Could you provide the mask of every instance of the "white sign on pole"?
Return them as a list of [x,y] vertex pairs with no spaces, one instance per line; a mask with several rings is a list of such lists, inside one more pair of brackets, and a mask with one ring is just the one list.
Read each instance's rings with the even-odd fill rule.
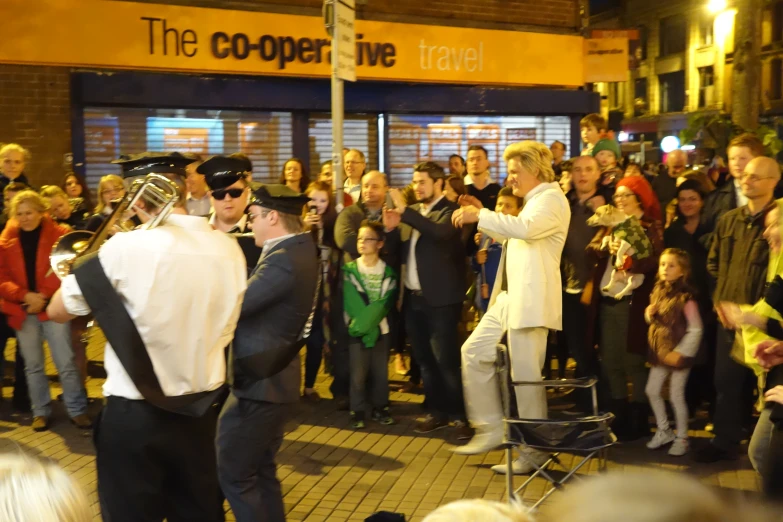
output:
[[337,77],[343,80],[354,82],[356,81],[355,28],[355,0],[335,0],[335,20],[336,30],[334,36],[338,56],[337,69]]

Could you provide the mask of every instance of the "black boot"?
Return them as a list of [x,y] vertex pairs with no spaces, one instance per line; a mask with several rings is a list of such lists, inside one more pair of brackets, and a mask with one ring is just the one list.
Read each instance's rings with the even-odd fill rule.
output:
[[612,432],[617,436],[618,440],[625,440],[627,439],[630,427],[629,404],[624,400],[612,399],[609,402],[609,411],[614,414],[615,418],[611,426]]
[[626,441],[631,441],[650,437],[649,412],[649,407],[647,403],[642,403],[632,402],[630,405],[630,416],[629,414],[630,423]]

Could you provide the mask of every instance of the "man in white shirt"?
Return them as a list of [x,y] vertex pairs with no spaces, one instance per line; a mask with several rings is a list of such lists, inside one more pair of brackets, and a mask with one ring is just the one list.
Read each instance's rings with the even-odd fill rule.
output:
[[364,155],[361,151],[354,149],[350,149],[344,156],[344,168],[345,172],[344,193],[349,194],[355,204],[359,201],[361,193],[361,183],[366,167],[366,160]]
[[[562,326],[562,296],[560,260],[570,221],[570,207],[561,189],[554,179],[551,151],[543,144],[531,141],[523,141],[509,146],[504,153],[513,194],[526,200],[519,216],[506,215],[470,206],[463,207],[455,212],[453,218],[455,226],[478,222],[479,229],[499,240],[506,241],[489,309],[462,348],[462,366],[468,416],[477,432],[467,445],[454,449],[457,454],[477,454],[492,450],[503,441],[503,417],[495,368],[496,346],[507,332],[512,376],[517,381],[540,381],[546,354],[548,330],[560,330]],[[546,395],[543,387],[516,387],[519,418],[542,419],[547,417]],[[523,456],[513,464],[516,474],[532,471],[529,459],[541,464],[547,457],[537,452],[524,451]],[[505,467],[500,466],[492,469],[501,473]]]
[[[94,312],[106,333],[105,366],[107,377],[103,390],[107,402],[95,427],[99,499],[104,520],[112,522],[169,521],[215,522],[224,520],[217,479],[214,440],[218,413],[213,405],[222,391],[225,379],[225,350],[233,336],[246,286],[245,259],[235,241],[209,227],[205,218],[187,215],[183,198],[161,226],[115,234],[98,251],[64,279],[60,290],[54,295],[47,310],[51,319],[60,322]],[[101,314],[113,307],[126,321]],[[193,270],[182,270],[183,265],[198,269],[198,284],[193,284]],[[106,284],[102,287],[94,286],[101,280]]]

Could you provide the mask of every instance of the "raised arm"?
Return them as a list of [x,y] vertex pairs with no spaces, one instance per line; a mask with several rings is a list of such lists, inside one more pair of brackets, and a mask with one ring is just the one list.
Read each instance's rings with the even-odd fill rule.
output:
[[407,207],[402,214],[401,218],[402,222],[418,230],[421,235],[433,238],[438,241],[445,240],[460,234],[460,230],[456,228],[452,225],[451,218],[453,211],[452,209],[447,209],[439,216],[437,220],[433,220],[423,215],[409,207]]
[[251,277],[244,297],[240,314],[240,318],[256,314],[278,301],[294,288],[295,280],[288,257],[281,252],[271,254],[264,258],[261,264]]
[[566,228],[570,215],[570,211],[566,205],[556,198],[548,197],[544,200],[542,196],[542,201],[533,203],[534,207],[521,213],[517,216],[506,215],[494,212],[488,209],[480,209],[479,214],[479,228],[484,231],[504,237],[509,238],[528,240],[540,239],[552,235],[564,228],[564,220]]

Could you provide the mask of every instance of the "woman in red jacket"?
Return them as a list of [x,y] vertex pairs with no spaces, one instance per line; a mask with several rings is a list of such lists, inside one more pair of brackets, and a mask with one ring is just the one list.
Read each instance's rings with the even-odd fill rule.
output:
[[7,315],[9,325],[17,332],[17,341],[25,361],[25,368],[34,419],[32,427],[36,431],[48,430],[51,398],[45,367],[43,337],[47,341],[62,385],[65,405],[74,424],[79,428],[88,429],[92,426],[87,413],[87,400],[74,359],[71,343],[70,324],[59,324],[49,320],[45,310],[49,300],[60,285],[60,281],[50,268],[49,258],[54,244],[68,229],[56,223],[45,213],[47,209],[43,197],[31,190],[25,190],[16,195],[12,201],[10,214],[14,219],[9,222],[0,239],[0,293],[2,312]]

